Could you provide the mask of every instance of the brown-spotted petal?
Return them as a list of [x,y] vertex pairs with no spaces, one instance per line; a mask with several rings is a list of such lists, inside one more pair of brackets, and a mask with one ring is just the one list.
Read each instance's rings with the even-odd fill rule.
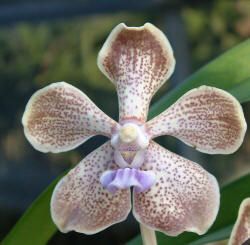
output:
[[244,199],[240,206],[237,220],[233,228],[228,245],[241,245],[250,238],[250,198],[245,198],[247,199]]
[[153,24],[147,23],[140,27],[128,27],[122,23],[115,27],[107,39],[100,52],[98,58],[98,64],[99,68],[115,85],[117,90],[119,103],[119,115],[121,123],[129,120],[133,120],[145,123],[147,116],[149,104],[152,97],[165,81],[169,78],[173,71],[175,66],[175,61],[172,49],[166,36],[157,28]]
[[200,235],[205,233],[215,220],[219,207],[219,196],[220,198],[218,183],[214,177],[197,164],[168,151],[151,140],[145,158],[145,163],[142,167],[142,170],[149,170],[154,172],[156,176],[156,182],[148,191],[138,194],[134,193],[133,204],[133,214],[138,221],[151,229],[160,231],[171,236],[176,236],[185,231],[195,232]]
[[114,224],[125,220],[131,208],[130,190],[117,190],[115,194],[111,194],[101,185],[100,178],[104,171],[117,169],[117,165],[114,163],[113,156],[113,149],[109,142],[108,142],[90,154],[84,159],[57,184],[53,193],[51,201],[51,210],[52,218],[54,222],[62,232],[75,231],[86,234],[94,234]]
[[152,138],[162,135],[171,135],[176,137],[191,146],[202,152],[213,154],[229,154],[235,152],[240,146],[242,144],[247,127],[242,108],[240,104],[232,95],[225,91],[214,87],[203,86],[191,90],[185,94],[173,105],[158,116],[146,123],[146,129],[151,138]]
[[64,82],[57,82],[37,91],[30,99],[27,105],[22,119],[22,123],[24,127],[24,132],[27,138],[34,148],[43,152],[53,152],[55,153],[69,150],[75,148],[93,135],[100,134],[110,137],[113,130],[115,130],[118,124],[104,113],[82,92],[76,88]]

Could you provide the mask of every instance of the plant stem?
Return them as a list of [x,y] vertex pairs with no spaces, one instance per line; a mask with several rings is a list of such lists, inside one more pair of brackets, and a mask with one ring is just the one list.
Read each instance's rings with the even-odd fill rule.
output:
[[143,245],[157,245],[157,242],[155,232],[154,230],[148,228],[142,224],[140,223],[141,236],[142,236]]

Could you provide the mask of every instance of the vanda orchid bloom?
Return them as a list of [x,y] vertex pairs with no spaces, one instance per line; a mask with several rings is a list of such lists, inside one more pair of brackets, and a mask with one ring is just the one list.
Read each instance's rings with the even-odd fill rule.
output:
[[98,56],[98,67],[114,84],[117,90],[119,103],[119,123],[115,122],[100,110],[86,95],[76,88],[64,82],[54,83],[36,92],[28,102],[22,119],[25,135],[35,149],[44,152],[63,152],[73,149],[95,135],[99,134],[109,137],[109,141],[88,155],[57,184],[51,199],[51,212],[53,220],[62,232],[75,231],[87,234],[94,234],[114,224],[125,220],[131,209],[131,200],[130,187],[134,187],[133,198],[133,213],[136,220],[147,228],[160,231],[172,237],[186,231],[204,234],[215,220],[219,206],[219,188],[216,179],[199,165],[168,151],[156,143],[152,139],[161,135],[172,135],[202,152],[213,154],[230,154],[237,150],[243,141],[246,129],[246,124],[241,106],[233,96],[223,90],[212,87],[204,86],[191,90],[182,96],[175,104],[153,119],[146,122],[150,100],[155,93],[171,75],[175,66],[173,52],[168,40],[162,32],[150,23],[140,27],[128,27],[124,24],[117,25],[107,39]]

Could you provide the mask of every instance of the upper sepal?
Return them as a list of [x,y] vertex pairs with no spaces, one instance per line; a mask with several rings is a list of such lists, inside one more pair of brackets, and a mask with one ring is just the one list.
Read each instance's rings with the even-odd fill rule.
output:
[[171,75],[175,66],[175,61],[172,49],[166,36],[157,28],[153,25],[149,23],[139,27],[128,27],[123,23],[115,27],[110,34],[98,55],[98,67],[116,86],[119,102],[119,112],[120,122],[135,120],[143,123],[146,121],[150,100],[154,94]]

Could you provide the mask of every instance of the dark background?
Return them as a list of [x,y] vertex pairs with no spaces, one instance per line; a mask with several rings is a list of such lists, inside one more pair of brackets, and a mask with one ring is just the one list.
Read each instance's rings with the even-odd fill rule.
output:
[[[76,164],[87,154],[106,141],[105,137],[97,136],[91,139],[76,149],[66,153],[54,154],[44,154],[33,149],[24,137],[21,121],[22,114],[29,98],[35,91],[53,82],[60,81],[66,81],[82,90],[95,102],[97,106],[114,119],[118,119],[118,107],[116,93],[114,87],[97,68],[96,62],[97,54],[110,31],[120,22],[124,22],[129,26],[137,26],[142,25],[146,22],[151,22],[165,32],[174,50],[177,63],[174,74],[168,82],[164,85],[153,99],[155,101],[197,69],[220,54],[243,41],[250,36],[250,2],[246,0],[234,0],[201,1],[135,0],[118,1],[114,0],[73,0],[69,1],[41,0],[30,1],[26,0],[1,0],[0,5],[0,241],[5,236],[28,207],[49,184],[65,170]],[[238,152],[228,156],[212,156],[199,153],[170,136],[161,137],[157,140],[167,148],[201,164],[210,172],[215,175],[222,185],[250,171],[249,163],[250,155],[250,136],[248,132],[243,144]],[[108,244],[122,244],[139,232],[139,228],[131,214],[127,221],[113,226],[95,236],[87,236],[75,233],[63,234],[58,232],[50,241],[49,245]],[[243,107],[246,118],[249,124],[250,103],[245,103]]]

